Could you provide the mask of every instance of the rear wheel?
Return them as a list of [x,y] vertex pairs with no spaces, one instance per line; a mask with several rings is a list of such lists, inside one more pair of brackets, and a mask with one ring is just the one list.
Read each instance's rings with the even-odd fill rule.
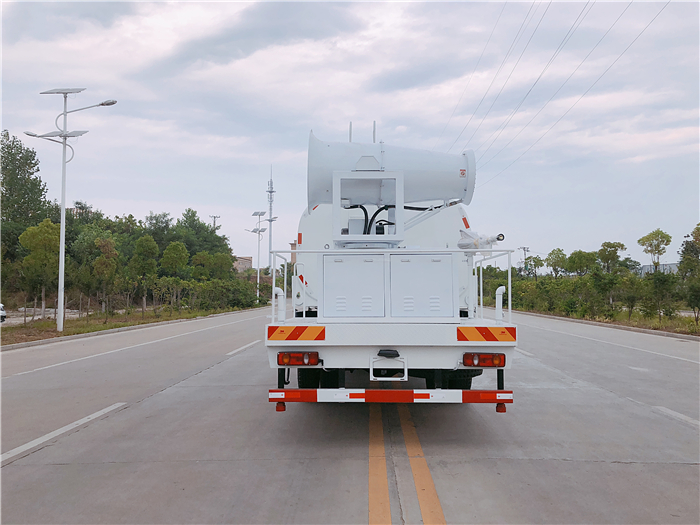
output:
[[311,388],[315,389],[319,387],[319,383],[321,374],[321,369],[312,369],[298,368],[297,371],[298,388]]

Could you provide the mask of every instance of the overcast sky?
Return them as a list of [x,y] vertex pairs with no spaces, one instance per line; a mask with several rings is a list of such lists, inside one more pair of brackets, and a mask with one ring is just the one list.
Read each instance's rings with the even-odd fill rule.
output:
[[309,130],[323,141],[347,141],[350,120],[355,142],[370,142],[375,119],[378,139],[394,145],[458,153],[466,148],[476,150],[477,188],[470,209],[470,223],[481,234],[505,233],[504,248],[530,247],[531,253],[545,256],[552,248],[595,250],[605,241],[622,241],[634,259],[649,264],[636,239],[659,227],[674,237],[663,262],[675,262],[682,239],[699,222],[699,11],[697,2],[612,2],[406,3],[79,2],[71,3],[2,2],[2,127],[37,151],[50,198],[60,199],[60,146],[23,135],[23,131],[48,132],[62,107],[61,96],[38,93],[57,87],[86,87],[84,92],[69,99],[69,110],[116,98],[119,104],[70,115],[68,128],[91,130],[73,143],[77,156],[68,166],[67,201],[83,200],[111,216],[131,213],[142,220],[149,212],[168,212],[177,219],[188,206],[209,222],[215,214],[236,255],[255,255],[252,211],[267,209],[266,187],[272,165],[276,192],[274,243],[279,250],[295,239],[298,220],[306,205],[306,160]]

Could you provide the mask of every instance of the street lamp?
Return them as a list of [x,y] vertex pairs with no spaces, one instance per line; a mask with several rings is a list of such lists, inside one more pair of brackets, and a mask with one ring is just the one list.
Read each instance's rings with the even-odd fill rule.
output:
[[262,220],[262,216],[264,216],[266,212],[264,211],[256,211],[251,215],[258,218],[258,223],[257,227],[252,230],[246,230],[246,231],[257,234],[258,238],[257,249],[257,282],[256,297],[260,298],[259,297],[260,275],[260,242],[263,236],[263,232],[265,232],[267,228],[260,228],[260,223]]
[[[42,92],[39,94],[62,94],[64,101],[64,110],[55,118],[55,124],[58,131],[51,132],[39,135],[25,130],[26,135],[62,144],[63,148],[62,159],[62,177],[61,200],[60,233],[59,265],[58,301],[57,324],[57,331],[62,333],[64,321],[64,285],[65,263],[65,203],[66,181],[66,164],[74,158],[74,149],[67,143],[67,139],[81,136],[89,131],[68,131],[67,124],[67,114],[96,107],[109,106],[116,104],[116,100],[106,100],[98,104],[67,111],[67,98],[69,94],[78,94],[87,88],[59,88]],[[66,160],[66,147],[71,149],[71,158]],[[58,120],[63,115],[63,127],[59,126]],[[60,141],[55,139],[60,137]]]

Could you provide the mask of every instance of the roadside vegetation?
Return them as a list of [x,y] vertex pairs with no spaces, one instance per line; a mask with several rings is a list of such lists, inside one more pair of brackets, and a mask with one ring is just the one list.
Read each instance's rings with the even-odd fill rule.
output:
[[[562,249],[554,249],[543,259],[538,256],[527,257],[523,266],[512,269],[512,296],[513,308],[519,310],[680,333],[700,335],[700,223],[686,237],[679,252],[680,261],[677,273],[664,272],[659,262],[671,241],[671,236],[658,229],[640,238],[638,242],[651,257],[653,271],[642,276],[640,263],[629,258],[621,259],[619,254],[627,249],[621,242],[604,242],[598,251],[588,252],[577,250],[567,256]],[[484,303],[493,305],[496,288],[507,283],[507,271],[489,266],[484,269]],[[544,267],[549,268],[549,273],[543,274]],[[682,315],[683,310],[691,315]]]
[[159,313],[149,308],[144,315],[133,307],[130,311],[115,312],[106,318],[106,323],[103,315],[94,313],[80,318],[66,318],[64,325],[64,329],[62,333],[57,332],[55,319],[51,317],[44,319],[36,319],[25,324],[2,325],[2,346],[8,345],[65,336],[96,332],[105,330],[183,319],[193,319],[214,314],[240,310],[235,307],[218,310],[196,310],[187,308],[180,311],[166,309]]
[[[76,202],[66,213],[66,250],[65,283],[66,308],[78,313],[79,319],[65,318],[64,335],[139,323],[202,315],[258,306],[266,303],[271,291],[270,278],[262,278],[259,302],[256,296],[255,274],[251,270],[238,275],[234,267],[235,258],[226,237],[218,233],[219,228],[203,222],[194,209],[187,209],[177,221],[167,213],[151,213],[142,221],[131,215],[109,217],[84,202]],[[25,147],[19,139],[3,130],[1,139],[2,153],[1,218],[2,224],[2,300],[7,310],[30,312],[19,326],[2,326],[2,345],[35,338],[58,336],[54,321],[46,321],[46,310],[57,306],[60,206],[46,198],[47,188],[38,175],[39,163],[34,150]]]

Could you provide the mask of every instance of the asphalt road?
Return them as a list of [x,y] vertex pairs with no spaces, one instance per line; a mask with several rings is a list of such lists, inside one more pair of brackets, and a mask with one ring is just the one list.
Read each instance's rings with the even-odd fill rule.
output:
[[[2,523],[365,523],[370,522],[421,523],[699,523],[699,346],[697,342],[515,314],[519,328],[519,352],[505,378],[516,399],[505,414],[496,414],[493,405],[288,404],[285,413],[276,413],[266,391],[276,386],[276,373],[268,367],[263,339],[267,311],[258,310],[2,352]],[[495,388],[495,373],[474,380],[474,388]],[[358,372],[348,376],[348,386],[363,384],[364,378]]]

